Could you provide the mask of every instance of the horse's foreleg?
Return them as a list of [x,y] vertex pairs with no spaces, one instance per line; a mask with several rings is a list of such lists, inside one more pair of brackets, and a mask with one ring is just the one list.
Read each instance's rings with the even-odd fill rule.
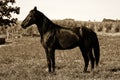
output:
[[[55,50],[48,48],[47,50],[46,48],[46,53],[48,66],[49,72],[52,72],[50,71],[55,72],[55,53],[54,55]],[[51,69],[52,69],[52,70],[51,71]]]
[[55,72],[55,52],[54,49],[51,53],[51,57],[52,63],[53,72]]
[[46,53],[47,60],[48,70],[50,73],[51,71],[51,56],[49,51],[47,50],[49,49],[45,49]]

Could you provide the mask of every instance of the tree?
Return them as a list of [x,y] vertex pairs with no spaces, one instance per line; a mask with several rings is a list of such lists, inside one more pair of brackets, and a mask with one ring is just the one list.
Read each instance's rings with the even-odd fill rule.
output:
[[[11,13],[18,14],[19,14],[20,10],[20,7],[15,6],[17,7],[13,7],[13,5],[15,2],[15,0],[0,0],[0,26],[9,25],[9,26],[14,23],[16,24],[17,18],[12,18]],[[11,4],[11,5],[10,6],[10,4]]]

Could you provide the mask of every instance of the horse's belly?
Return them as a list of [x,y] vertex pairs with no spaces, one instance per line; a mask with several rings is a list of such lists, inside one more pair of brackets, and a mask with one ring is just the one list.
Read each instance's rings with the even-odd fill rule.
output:
[[64,49],[73,48],[79,45],[79,38],[75,33],[71,32],[64,31],[59,35],[58,40],[60,47],[60,48]]
[[59,49],[71,49],[77,46],[78,46],[78,42],[73,41],[75,42],[68,42],[70,41],[67,42],[63,41],[65,42],[60,42],[58,48]]

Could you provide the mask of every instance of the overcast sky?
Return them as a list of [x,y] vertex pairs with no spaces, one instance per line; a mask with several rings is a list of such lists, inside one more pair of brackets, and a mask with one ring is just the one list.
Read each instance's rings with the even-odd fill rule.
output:
[[21,13],[17,16],[19,20],[23,20],[26,17],[30,10],[34,8],[34,6],[37,6],[38,10],[42,12],[50,19],[60,19],[71,18],[77,20],[82,20],[86,21],[90,20],[93,21],[93,20],[100,21],[104,18],[115,19],[120,19],[120,0],[16,0],[16,5],[20,7],[21,7],[20,12]]

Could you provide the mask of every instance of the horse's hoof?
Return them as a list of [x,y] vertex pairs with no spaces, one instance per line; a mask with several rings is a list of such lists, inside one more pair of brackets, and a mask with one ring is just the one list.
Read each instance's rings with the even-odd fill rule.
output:
[[90,71],[82,71],[85,73],[90,73]]
[[46,67],[45,71],[51,73],[53,72],[47,68]]
[[56,75],[56,72],[50,72],[54,75]]
[[48,68],[46,68],[45,71],[48,72],[49,72]]

